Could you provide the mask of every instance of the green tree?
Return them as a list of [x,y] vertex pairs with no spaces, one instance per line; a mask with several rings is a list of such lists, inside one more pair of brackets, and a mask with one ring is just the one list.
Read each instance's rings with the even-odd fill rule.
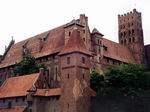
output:
[[96,90],[94,91],[98,93],[100,90],[101,87],[102,89],[104,82],[104,76],[100,74],[94,70],[91,72],[91,88],[94,90]]
[[31,56],[25,56],[27,57],[23,57],[23,59],[17,64],[16,65],[15,69],[12,75],[15,76],[28,74],[40,72],[39,71],[40,68],[44,68],[46,67],[42,64],[37,64],[35,58]]
[[[96,75],[92,75],[91,78],[91,82],[95,82],[93,83],[91,83],[91,87],[94,88],[96,88],[96,90],[98,93],[98,95],[102,95],[100,94],[107,95],[132,95],[130,96],[141,95],[150,94],[150,71],[143,66],[144,65],[134,64],[127,64],[116,67],[110,68],[105,72],[105,76],[104,81],[100,80],[97,79],[98,76]],[[103,84],[100,83],[104,82],[103,83]],[[93,87],[94,86],[96,87]]]

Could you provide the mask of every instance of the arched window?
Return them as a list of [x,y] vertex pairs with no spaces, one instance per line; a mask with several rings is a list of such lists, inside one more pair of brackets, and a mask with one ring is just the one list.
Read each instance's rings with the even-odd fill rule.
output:
[[135,24],[131,23],[132,26]]
[[121,44],[123,44],[123,40],[121,40]]
[[124,38],[126,36],[126,32],[124,32]]
[[131,31],[129,29],[128,31],[129,37],[131,35]]
[[71,32],[69,32],[69,37],[71,34]]
[[69,73],[67,76],[68,80],[70,76],[69,77]]
[[123,35],[123,33],[120,33],[121,38]]
[[131,43],[131,38],[129,38],[129,42]]
[[132,28],[132,34],[134,34],[134,30]]
[[98,43],[99,45],[99,41],[98,39]]
[[135,38],[133,36],[132,41],[135,42]]
[[124,44],[126,44],[126,38],[124,41]]
[[70,57],[67,57],[67,64],[70,64]]
[[82,57],[82,63],[85,63],[85,57]]

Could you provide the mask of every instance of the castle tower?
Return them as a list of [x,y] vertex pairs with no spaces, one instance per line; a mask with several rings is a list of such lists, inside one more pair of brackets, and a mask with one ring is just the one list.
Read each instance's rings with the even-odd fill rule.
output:
[[88,93],[88,91],[90,87],[90,70],[89,66],[90,62],[90,57],[91,55],[89,51],[87,50],[83,40],[82,39],[78,30],[75,26],[70,37],[67,43],[64,48],[60,53],[59,55],[60,55],[61,82],[62,93],[60,101],[62,112],[90,112],[90,96]]
[[118,15],[118,29],[119,29],[118,31],[119,43],[129,48],[133,55],[137,64],[138,62],[139,64],[144,63],[144,48],[143,35],[142,22],[141,13],[136,11],[136,9],[133,9],[133,11],[129,13],[122,15]]
[[76,20],[74,19],[69,23],[64,26],[65,32],[65,45],[69,39],[74,28],[75,25],[77,27],[84,42],[84,44],[85,44],[87,49],[90,50],[91,50],[91,41],[90,32],[88,24],[88,17],[85,16],[85,14],[81,14],[79,19]]

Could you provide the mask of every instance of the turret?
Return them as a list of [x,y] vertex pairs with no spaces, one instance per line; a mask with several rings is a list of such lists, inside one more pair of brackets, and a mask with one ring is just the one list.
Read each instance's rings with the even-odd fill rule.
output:
[[85,45],[83,40],[80,35],[79,30],[77,27],[74,27],[69,39],[63,50],[61,51],[59,55],[60,57],[61,75],[61,87],[63,91],[61,98],[61,106],[62,112],[90,112],[90,96],[88,93],[88,91],[90,87],[90,70],[89,66],[90,62],[90,58],[91,54],[87,49]]
[[135,9],[132,10],[134,11],[129,12],[126,14],[122,15],[118,15],[118,29],[119,29],[118,31],[119,43],[129,48],[133,55],[137,63],[143,63],[144,61],[144,50],[143,33],[142,24],[141,13],[139,12]]

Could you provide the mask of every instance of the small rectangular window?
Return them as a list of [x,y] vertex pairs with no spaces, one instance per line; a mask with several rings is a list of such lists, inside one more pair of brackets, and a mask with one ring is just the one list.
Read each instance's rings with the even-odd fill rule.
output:
[[12,104],[9,100],[8,104],[8,108],[11,108],[12,106]]
[[69,107],[69,102],[67,105],[68,109]]
[[23,103],[25,100],[25,98],[22,98]]
[[18,102],[18,98],[16,98],[16,102]]
[[82,57],[82,63],[85,63],[85,59],[86,58]]
[[67,57],[67,64],[70,64],[70,57]]

